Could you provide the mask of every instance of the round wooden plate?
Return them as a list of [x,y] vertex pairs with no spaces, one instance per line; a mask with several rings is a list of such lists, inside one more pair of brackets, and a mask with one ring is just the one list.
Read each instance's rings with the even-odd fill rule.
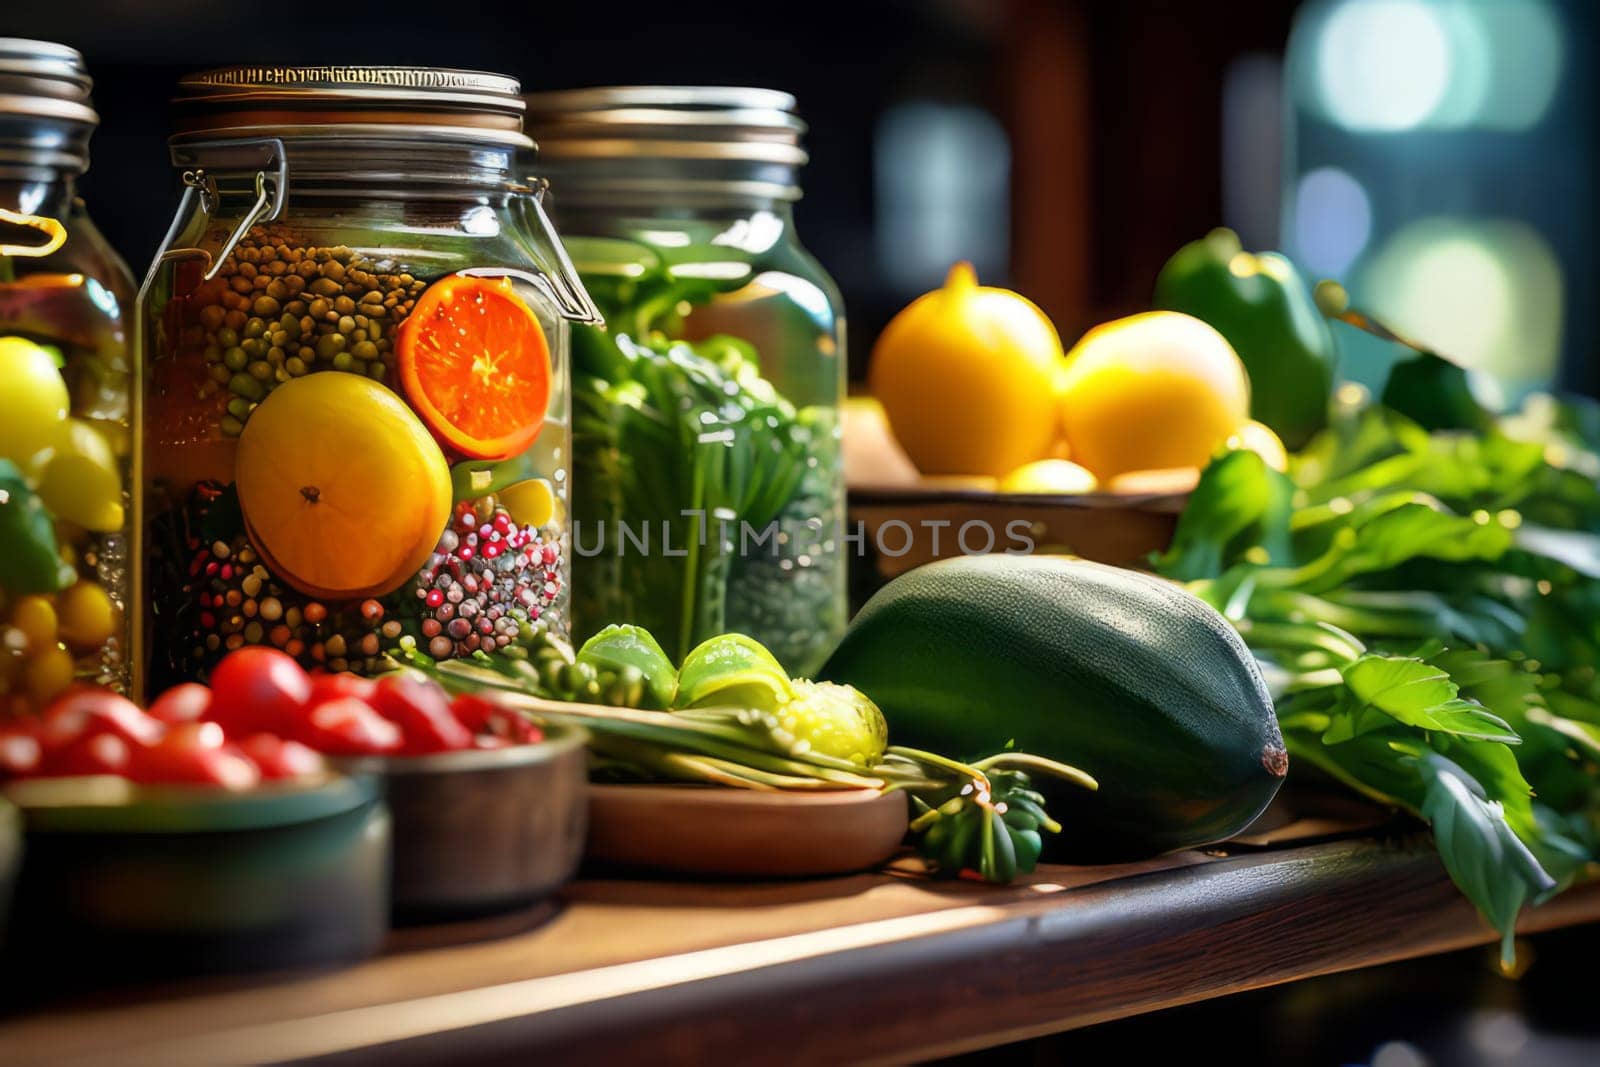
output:
[[773,793],[711,786],[635,785],[591,785],[588,857],[614,865],[683,874],[743,877],[806,877],[850,873],[878,866],[894,853],[907,832],[908,802],[904,793],[855,790],[808,793]]

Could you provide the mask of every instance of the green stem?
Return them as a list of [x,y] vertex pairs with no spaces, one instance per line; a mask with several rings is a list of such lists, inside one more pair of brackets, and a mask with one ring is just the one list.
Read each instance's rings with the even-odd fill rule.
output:
[[1098,791],[1098,782],[1094,777],[1075,767],[1029,753],[1013,752],[1002,752],[977,761],[972,765],[975,769],[985,772],[996,767],[1020,769],[1026,771],[1039,771],[1079,785],[1091,791]]

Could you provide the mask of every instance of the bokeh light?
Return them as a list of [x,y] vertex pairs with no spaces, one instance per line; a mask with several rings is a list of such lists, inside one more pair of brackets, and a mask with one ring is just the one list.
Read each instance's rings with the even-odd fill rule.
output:
[[1525,223],[1502,219],[1476,220],[1436,217],[1417,221],[1401,229],[1375,253],[1359,279],[1359,287],[1372,311],[1396,330],[1489,377],[1480,386],[1496,385],[1508,401],[1548,381],[1558,369],[1565,280],[1550,243]]
[[1301,265],[1315,274],[1342,277],[1367,245],[1372,229],[1372,211],[1368,195],[1354,177],[1339,168],[1323,167],[1310,171],[1301,177],[1295,189],[1293,209],[1293,248]]
[[1517,131],[1533,128],[1547,116],[1562,81],[1566,61],[1561,13],[1547,0],[1344,0],[1326,6],[1310,19],[1315,59],[1311,78],[1302,88],[1302,96],[1318,113],[1348,130],[1367,132],[1396,132],[1415,129],[1483,129]]
[[1445,97],[1450,77],[1450,49],[1444,25],[1432,7],[1418,0],[1352,0],[1333,11],[1323,28],[1316,57],[1323,107],[1336,122],[1352,130],[1398,131],[1414,128],[1426,120]]

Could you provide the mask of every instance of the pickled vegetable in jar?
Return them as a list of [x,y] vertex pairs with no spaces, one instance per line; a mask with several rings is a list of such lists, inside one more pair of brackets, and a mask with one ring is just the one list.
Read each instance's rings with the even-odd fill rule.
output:
[[847,622],[844,492],[837,413],[845,383],[844,320],[838,289],[796,237],[791,205],[799,198],[802,123],[788,94],[759,89],[628,86],[530,95],[528,127],[541,145],[541,172],[552,182],[552,208],[580,274],[608,322],[607,328],[574,331],[575,542],[583,564],[575,574],[575,616],[581,637],[611,622],[634,622],[650,629],[675,659],[716,633],[741,631],[764,643],[794,675],[816,670]]
[[186,188],[176,221],[139,300],[147,364],[143,476],[150,612],[143,630],[150,688],[205,673],[221,655],[249,644],[280,648],[310,667],[372,674],[410,656],[518,655],[539,630],[567,631],[569,446],[568,319],[599,321],[532,189],[513,181],[512,156],[527,148],[516,81],[496,75],[415,68],[234,68],[189,76],[180,85],[172,152]]
[[0,717],[34,714],[76,681],[124,690],[128,683],[128,626],[130,536],[131,390],[134,379],[126,329],[133,306],[133,284],[127,269],[92,225],[74,186],[88,165],[88,142],[98,120],[90,100],[91,81],[76,50],[46,42],[0,39]]

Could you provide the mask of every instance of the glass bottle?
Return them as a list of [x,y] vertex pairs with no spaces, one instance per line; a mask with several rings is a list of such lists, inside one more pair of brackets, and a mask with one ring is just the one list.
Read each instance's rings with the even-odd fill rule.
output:
[[846,374],[842,302],[833,281],[800,244],[793,221],[804,128],[789,94],[758,89],[634,87],[541,93],[529,96],[529,131],[540,143],[542,173],[551,180],[551,202],[578,269],[610,325],[574,331],[575,548],[579,555],[574,610],[580,636],[619,620],[645,625],[674,658],[726,629],[746,633],[767,645],[792,673],[809,673],[819,666],[848,621],[838,412]]
[[232,68],[190,76],[180,83],[172,157],[186,187],[170,232],[144,284],[139,303],[146,356],[143,483],[150,611],[144,632],[151,688],[203,673],[220,655],[251,643],[281,648],[309,666],[360,673],[382,669],[392,656],[504,654],[538,630],[567,631],[569,413],[567,320],[599,321],[531,187],[514,181],[514,153],[528,149],[517,82],[497,75],[423,68],[274,68]]
[[36,713],[74,681],[127,689],[128,658],[131,366],[127,330],[134,289],[127,269],[91,223],[74,184],[88,166],[88,143],[98,120],[90,101],[91,81],[76,50],[46,42],[0,39],[0,715]]

